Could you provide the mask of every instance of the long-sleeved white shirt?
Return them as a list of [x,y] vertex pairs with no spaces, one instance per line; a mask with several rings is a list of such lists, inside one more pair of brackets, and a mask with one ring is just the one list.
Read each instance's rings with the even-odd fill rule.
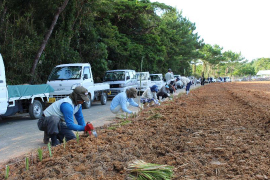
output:
[[157,100],[157,96],[156,92],[152,92],[150,88],[147,88],[142,95],[142,98],[152,99],[153,98]]
[[180,81],[181,80],[185,86],[190,82],[190,79],[189,79],[185,77],[181,77]]
[[165,79],[167,84],[169,84],[172,79],[174,79],[174,77],[172,73],[171,72],[167,72],[165,75]]

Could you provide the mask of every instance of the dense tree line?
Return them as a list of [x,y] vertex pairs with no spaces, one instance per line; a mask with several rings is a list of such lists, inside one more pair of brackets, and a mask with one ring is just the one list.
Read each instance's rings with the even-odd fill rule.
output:
[[[44,39],[50,28],[57,12],[65,0],[1,0],[0,5],[0,52],[3,57],[6,69],[7,79],[8,84],[17,84],[28,83],[31,79],[31,83],[45,83],[50,72],[55,65],[66,63],[81,63],[88,62],[91,64],[94,76],[96,81],[100,81],[104,75],[105,71],[111,69],[133,69],[137,71],[148,71],[151,73],[165,73],[169,67],[177,74],[186,75],[192,75],[200,76],[201,73],[212,74],[233,73],[237,67],[237,63],[240,63],[243,59],[240,54],[229,52],[223,53],[222,48],[217,45],[205,45],[202,38],[195,32],[196,26],[174,8],[165,4],[155,2],[153,3],[148,0],[69,0],[67,4],[59,16],[44,50],[39,58],[33,76],[31,70],[38,52]],[[199,58],[203,63],[203,67],[199,73],[195,69]]]

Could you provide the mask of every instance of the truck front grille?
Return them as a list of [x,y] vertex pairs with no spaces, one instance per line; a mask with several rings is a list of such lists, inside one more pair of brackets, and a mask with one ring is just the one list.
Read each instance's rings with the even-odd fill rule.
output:
[[53,95],[53,98],[56,98],[56,102],[57,101],[64,98],[68,97],[70,95]]
[[110,84],[110,88],[119,88],[119,84]]

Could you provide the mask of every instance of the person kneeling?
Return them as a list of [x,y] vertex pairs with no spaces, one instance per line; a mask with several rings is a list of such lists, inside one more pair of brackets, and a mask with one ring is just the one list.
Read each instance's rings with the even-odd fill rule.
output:
[[[44,131],[44,137],[43,141],[46,145],[51,137],[51,142],[53,147],[63,142],[64,137],[68,141],[72,139],[77,139],[73,131],[84,131],[90,134],[95,129],[91,123],[85,123],[85,121],[82,112],[82,105],[84,102],[91,101],[88,97],[88,90],[82,86],[77,86],[73,91],[68,97],[59,100],[55,102],[48,107],[46,109],[41,117],[38,121],[37,125],[38,125],[39,130]],[[75,124],[73,117],[74,115],[78,124]]]
[[158,87],[155,85],[154,85],[151,87],[146,89],[142,95],[140,102],[144,104],[144,108],[148,108],[146,107],[151,106],[159,105],[159,102],[157,98]]

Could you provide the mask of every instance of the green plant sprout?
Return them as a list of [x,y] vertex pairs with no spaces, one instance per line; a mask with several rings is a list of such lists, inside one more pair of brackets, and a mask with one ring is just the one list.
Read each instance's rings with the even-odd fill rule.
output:
[[79,142],[79,135],[78,130],[76,133],[76,138],[78,144]]
[[64,150],[66,147],[66,138],[64,136],[63,141]]
[[48,142],[48,148],[50,157],[52,157],[51,146],[50,142],[49,144]]
[[42,161],[43,157],[43,151],[40,147],[38,150],[38,156],[40,161]]
[[29,170],[29,158],[27,157],[26,156],[25,161],[26,170]]
[[9,165],[6,165],[5,179],[8,179],[9,175],[9,169],[10,171]]
[[173,176],[173,167],[171,166],[154,164],[145,162],[140,160],[138,160],[130,164],[127,170],[129,173],[130,179],[135,180],[158,180],[156,179],[165,180],[170,180]]

